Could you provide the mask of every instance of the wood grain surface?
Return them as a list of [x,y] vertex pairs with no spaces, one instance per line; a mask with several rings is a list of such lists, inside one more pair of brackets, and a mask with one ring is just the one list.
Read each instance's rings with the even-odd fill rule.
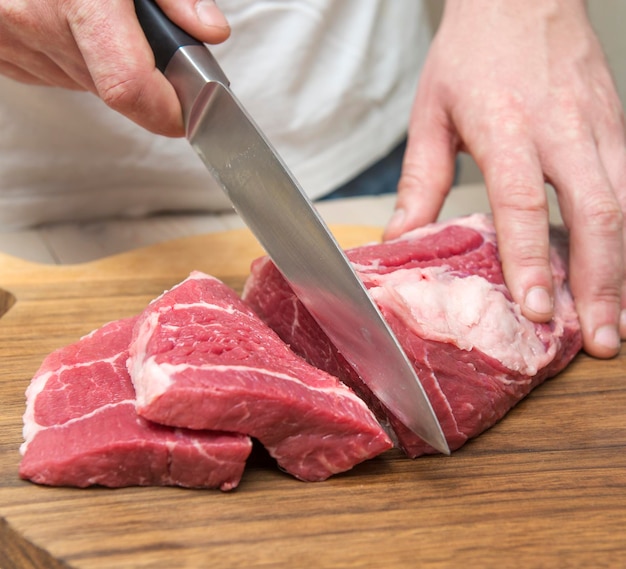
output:
[[[580,354],[566,371],[537,389],[497,425],[449,457],[438,456],[408,460],[395,450],[321,483],[302,483],[279,471],[262,450],[255,450],[239,488],[229,493],[171,488],[82,489],[41,487],[18,479],[18,470],[25,388],[45,355],[110,320],[137,313],[154,297],[184,278],[193,268],[209,272],[240,290],[251,260],[263,252],[246,230],[186,238],[86,264],[52,267],[0,256],[0,568],[212,568],[501,567],[626,567],[626,354],[603,362]],[[344,247],[379,239],[381,229],[337,226],[333,230]]]

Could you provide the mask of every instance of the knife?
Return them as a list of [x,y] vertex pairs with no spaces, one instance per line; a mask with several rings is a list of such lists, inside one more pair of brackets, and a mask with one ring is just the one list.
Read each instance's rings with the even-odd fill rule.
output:
[[172,23],[153,0],[134,0],[137,16],[155,56],[156,66],[172,84],[181,103],[187,138],[209,171],[228,196],[234,208],[256,237],[296,294],[337,348],[369,388],[403,424],[434,448],[445,454],[451,453],[436,415],[412,366],[385,320],[330,231],[282,160],[230,89],[228,79],[206,46]]

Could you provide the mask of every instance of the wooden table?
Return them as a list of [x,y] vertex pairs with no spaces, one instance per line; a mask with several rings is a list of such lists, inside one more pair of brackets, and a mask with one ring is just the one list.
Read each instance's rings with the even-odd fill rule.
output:
[[[237,490],[231,493],[164,488],[88,489],[45,488],[20,480],[17,473],[25,388],[44,356],[109,320],[138,312],[149,300],[196,268],[210,272],[239,289],[246,275],[249,261],[262,251],[246,231],[193,236],[78,265],[47,266],[0,254],[0,497],[0,568],[229,568],[482,567],[626,567],[626,349],[614,360],[598,361],[581,354],[567,370],[534,391],[496,426],[449,457],[439,456],[408,460],[395,450],[321,483],[302,483],[278,471],[268,456],[256,451]],[[342,245],[349,246],[379,238],[381,228],[338,226],[334,229]]]

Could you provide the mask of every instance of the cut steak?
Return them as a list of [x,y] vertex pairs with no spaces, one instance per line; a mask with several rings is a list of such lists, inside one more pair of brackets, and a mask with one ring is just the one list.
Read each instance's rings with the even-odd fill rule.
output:
[[159,423],[196,429],[218,429],[248,434],[258,439],[283,469],[300,479],[310,481],[322,480],[335,473],[343,471],[390,448],[392,443],[364,402],[334,377],[311,366],[291,351],[241,300],[234,291],[217,279],[196,271],[184,281],[153,301],[140,316],[135,327],[128,364],[137,395],[137,410],[142,416]]
[[[456,449],[494,424],[535,387],[564,368],[581,348],[582,339],[573,301],[566,284],[566,237],[555,230],[552,236],[551,264],[555,282],[554,318],[546,324],[533,323],[524,317],[505,286],[491,217],[474,215],[417,229],[395,240],[351,249],[347,254],[414,366],[438,416],[451,450]],[[311,363],[338,377],[363,397],[382,423],[392,427],[400,447],[411,457],[437,452],[407,429],[377,400],[335,348],[295,295],[269,258],[255,260],[242,297],[282,339]]]
[[154,424],[138,416],[135,409],[135,394],[126,366],[129,344],[135,319],[131,318],[109,323],[73,344],[55,351],[46,358],[27,389],[27,406],[24,418],[24,442],[21,449],[20,477],[42,484],[85,487],[92,485],[119,487],[135,485],[173,485],[231,490],[239,484],[251,446],[251,440],[244,435],[179,429]]

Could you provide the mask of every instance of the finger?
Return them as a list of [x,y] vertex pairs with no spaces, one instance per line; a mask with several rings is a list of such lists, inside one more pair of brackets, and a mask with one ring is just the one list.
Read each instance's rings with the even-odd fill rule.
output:
[[394,213],[385,230],[383,239],[392,239],[409,230],[436,220],[454,179],[456,150],[456,138],[446,118],[442,115],[437,116],[426,111],[418,117],[409,133],[403,164],[401,177],[398,186],[398,194]]
[[[622,264],[623,268],[622,273],[621,296],[620,311],[618,327],[620,337],[622,340],[626,340],[626,227],[623,227],[622,231],[623,235],[622,244]],[[626,199],[620,200],[621,206],[622,216],[623,220],[626,216]]]
[[[626,215],[626,141],[623,114],[618,100],[613,106],[612,120],[599,120],[595,122],[600,133],[596,136],[598,147],[598,151],[614,193],[622,211],[622,216]],[[622,263],[623,273],[622,277],[621,308],[619,329],[621,338],[626,340],[626,219],[622,226],[623,244],[622,248],[623,256]]]
[[15,79],[32,84],[41,84],[76,90],[94,90],[81,55],[68,28],[65,10],[52,1],[40,2],[31,5],[23,2],[9,1],[0,18],[0,53],[3,61],[12,66],[10,72]]
[[10,77],[15,80],[24,83],[35,85],[40,85],[55,86],[73,90],[86,90],[83,86],[77,82],[52,60],[44,54],[39,52],[26,50],[25,47],[19,58],[10,61],[0,60],[0,74]]
[[521,307],[523,314],[531,320],[539,322],[550,320],[553,312],[553,282],[549,259],[549,211],[541,165],[534,149],[513,139],[507,142],[500,141],[496,151],[485,155],[482,168],[492,209],[505,281],[513,298]]
[[154,133],[170,136],[182,136],[184,132],[180,104],[172,86],[155,67],[154,57],[135,15],[133,4],[127,0],[112,0],[107,3],[108,10],[100,10],[100,4],[90,11],[83,3],[69,23],[79,49],[90,71],[96,91],[107,105]]
[[225,17],[214,0],[159,0],[158,3],[167,16],[175,23],[192,36],[201,41],[212,44],[219,43],[227,39],[230,34],[230,27]]
[[20,67],[8,62],[0,61],[0,74],[22,83],[34,85],[49,85],[49,83],[34,75],[33,75]]
[[[54,49],[51,48],[46,54],[49,58],[69,80],[82,89],[97,94],[97,90],[82,54],[74,38],[71,35],[64,44]],[[57,86],[66,86],[60,84]]]
[[603,358],[614,356],[620,348],[619,329],[620,314],[624,284],[624,249],[623,212],[597,153],[591,148],[584,148],[577,156],[567,156],[569,167],[562,169],[552,178],[557,188],[564,218],[570,229],[570,286],[574,297],[582,328],[584,348],[590,355]]
[[[621,300],[619,320],[618,328],[620,337],[622,340],[626,340],[626,260],[623,261],[625,268],[622,277],[621,296]],[[626,253],[626,234],[623,240],[623,247],[622,251]],[[622,206],[623,216],[626,211],[626,207]]]

